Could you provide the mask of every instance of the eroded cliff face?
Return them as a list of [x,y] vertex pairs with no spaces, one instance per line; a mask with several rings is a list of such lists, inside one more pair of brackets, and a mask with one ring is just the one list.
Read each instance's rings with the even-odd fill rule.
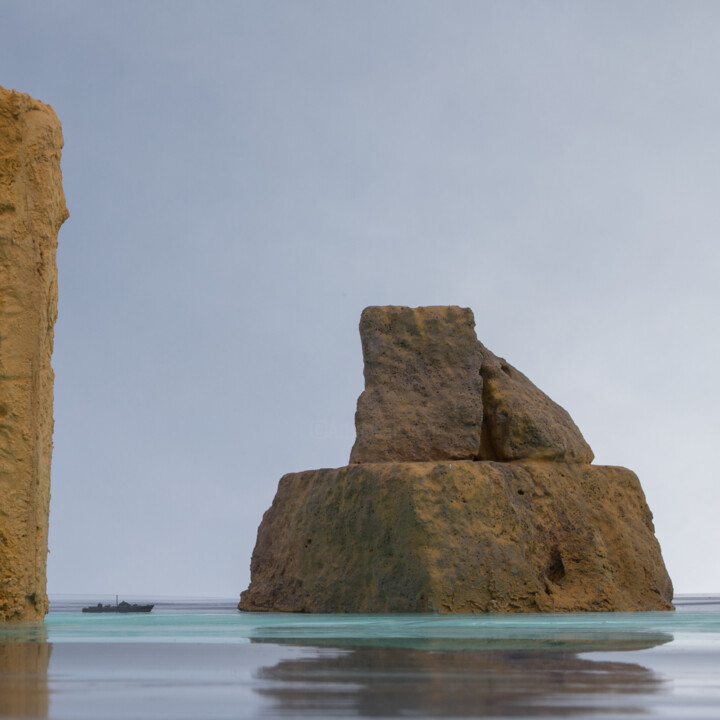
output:
[[668,610],[672,593],[647,505],[636,475],[623,468],[531,461],[508,463],[463,461],[448,463],[373,463],[286,475],[281,481],[275,500],[263,518],[251,567],[253,580],[241,603],[241,609],[255,611],[382,613],[389,612],[531,612]]
[[46,564],[53,421],[53,373],[50,362],[53,346],[53,328],[57,313],[57,272],[55,260],[58,230],[68,216],[61,181],[60,158],[63,141],[60,124],[52,108],[24,94],[0,88],[0,620],[38,621],[47,613]]
[[637,477],[625,468],[592,466],[593,452],[569,415],[515,368],[478,343],[471,310],[459,308],[410,308],[391,306],[365,309],[360,322],[366,384],[356,412],[357,438],[348,467],[284,475],[271,508],[264,514],[252,558],[250,587],[242,594],[239,609],[251,611],[335,612],[532,612],[672,610],[673,589],[654,532],[652,517]]

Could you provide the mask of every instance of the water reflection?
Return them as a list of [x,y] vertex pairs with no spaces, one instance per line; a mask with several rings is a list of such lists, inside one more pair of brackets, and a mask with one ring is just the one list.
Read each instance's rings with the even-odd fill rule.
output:
[[638,713],[647,707],[647,696],[663,691],[664,682],[657,674],[635,663],[597,661],[578,657],[579,650],[622,650],[650,648],[671,641],[672,635],[632,633],[628,636],[602,636],[594,646],[589,637],[578,638],[578,646],[572,650],[554,647],[551,638],[526,642],[514,639],[515,647],[492,649],[495,640],[434,642],[435,648],[366,645],[352,647],[320,639],[314,643],[304,638],[301,644],[319,647],[316,656],[282,661],[259,671],[257,692],[273,703],[273,711],[279,715],[296,716],[311,713],[321,717],[345,714],[367,717],[426,716],[461,717],[566,717],[598,712],[599,708],[609,713]]
[[[645,666],[634,651],[647,650],[671,641],[675,626],[704,632],[709,626],[688,613],[684,624],[671,614],[533,617],[311,617],[168,614],[142,620],[130,618],[87,622],[80,613],[51,618],[48,632],[43,628],[0,630],[0,717],[29,718],[119,718],[145,720],[151,716],[192,720],[198,717],[231,720],[241,717],[435,716],[448,717],[578,717],[590,714],[638,714],[667,704],[673,685]],[[581,652],[612,652],[613,656],[583,656]],[[702,708],[714,706],[704,695]]]
[[16,628],[11,632],[0,632],[0,717],[32,718],[46,718],[48,714],[48,686],[47,681],[49,660],[52,650],[51,644],[47,642],[44,628],[35,626],[26,628]]

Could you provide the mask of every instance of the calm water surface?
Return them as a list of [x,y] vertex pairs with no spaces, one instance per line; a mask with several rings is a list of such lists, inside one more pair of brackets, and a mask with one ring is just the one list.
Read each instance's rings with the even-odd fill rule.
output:
[[[337,616],[237,613],[233,600],[168,600],[158,603],[150,615],[90,615],[80,613],[81,606],[110,598],[54,598],[44,627],[0,630],[0,717],[84,720],[177,718],[184,719],[399,717],[496,718],[720,718],[720,596],[678,598],[675,613],[636,613],[466,616],[408,615]],[[146,598],[125,598],[132,603]]]

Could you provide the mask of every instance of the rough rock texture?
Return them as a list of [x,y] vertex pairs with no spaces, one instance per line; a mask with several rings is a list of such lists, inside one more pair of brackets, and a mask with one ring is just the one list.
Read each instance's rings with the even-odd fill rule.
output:
[[419,307],[384,306],[366,308],[361,316],[360,331],[364,361],[365,389],[359,399],[355,418],[357,437],[350,458],[350,463],[394,461],[543,459],[555,461],[589,463],[595,456],[568,413],[535,386],[528,378],[477,341],[471,309],[455,307]]
[[472,311],[455,307],[406,308],[367,307],[360,322],[366,382],[356,413],[357,438],[348,467],[286,475],[261,523],[251,565],[251,585],[241,596],[239,609],[255,611],[332,612],[485,612],[670,610],[673,591],[654,532],[651,515],[636,475],[624,468],[592,466],[593,453],[567,412],[545,395],[521,373],[481,345],[475,337]]
[[252,583],[241,598],[240,609],[251,611],[334,612],[490,612],[671,610],[672,587],[655,537],[651,514],[636,476],[624,468],[530,461],[508,463],[463,461],[448,463],[378,463],[284,475],[272,505],[263,518],[252,560]]
[[50,362],[53,345],[53,328],[57,311],[57,274],[55,260],[58,229],[68,216],[61,182],[60,155],[63,142],[60,124],[51,108],[23,94],[0,88],[0,620],[39,621],[47,611],[46,566],[52,432],[53,374]]
[[431,307],[415,308],[387,306],[366,308],[361,317],[360,330],[364,361],[365,389],[358,401],[356,416],[357,439],[351,453],[350,463],[360,463],[395,460],[414,461],[449,459],[476,459],[480,451],[482,416],[482,379],[479,372],[482,358],[474,329],[472,310],[456,307]]
[[482,350],[483,406],[484,418],[480,459],[506,461],[522,459],[533,459],[585,463],[591,463],[595,455],[568,413],[540,390],[522,373],[478,343]]

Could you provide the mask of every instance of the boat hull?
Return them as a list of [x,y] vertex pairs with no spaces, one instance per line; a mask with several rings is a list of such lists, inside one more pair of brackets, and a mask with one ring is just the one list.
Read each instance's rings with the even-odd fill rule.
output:
[[148,613],[153,609],[154,605],[152,604],[145,605],[129,604],[121,604],[119,605],[99,605],[82,608],[82,613],[119,613],[123,614],[130,613]]

